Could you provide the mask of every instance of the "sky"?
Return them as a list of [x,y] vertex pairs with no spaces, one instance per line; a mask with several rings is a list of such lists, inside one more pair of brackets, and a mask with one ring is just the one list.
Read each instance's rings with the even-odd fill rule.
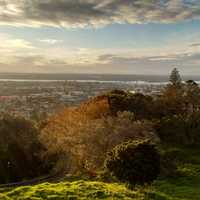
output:
[[0,0],[0,72],[25,73],[93,73],[132,74],[142,74],[159,75],[168,74],[176,66],[183,75],[200,75],[200,0]]

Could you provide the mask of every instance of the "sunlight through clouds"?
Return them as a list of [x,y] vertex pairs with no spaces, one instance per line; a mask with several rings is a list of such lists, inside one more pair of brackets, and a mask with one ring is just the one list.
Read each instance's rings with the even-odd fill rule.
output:
[[75,71],[81,73],[105,73],[109,72],[118,73],[122,72],[127,73],[145,73],[151,69],[152,73],[158,72],[158,67],[161,74],[170,69],[173,66],[180,66],[183,70],[189,68],[197,70],[200,62],[200,1],[195,0],[101,0],[29,0],[0,0],[0,51],[1,55],[0,60],[0,71],[13,71],[55,72],[66,72]]

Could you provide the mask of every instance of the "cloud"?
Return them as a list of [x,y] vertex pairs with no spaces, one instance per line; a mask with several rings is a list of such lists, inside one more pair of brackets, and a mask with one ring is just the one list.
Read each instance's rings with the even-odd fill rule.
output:
[[77,27],[94,26],[96,27],[113,23],[147,23],[151,22],[168,23],[187,20],[198,19],[200,18],[200,0],[101,0],[103,1],[95,0],[30,0],[19,0],[15,1],[11,0],[0,0],[0,23],[18,26],[45,26],[68,27]]
[[0,42],[1,40],[0,47],[0,52],[8,53],[13,52],[17,51],[15,50],[25,51],[27,52],[29,50],[33,50],[37,48],[33,46],[31,42],[20,38],[15,38],[9,35],[1,34],[0,35]]
[[178,67],[183,73],[188,74],[193,74],[200,73],[199,64],[200,66],[200,52],[194,52],[196,51],[188,53],[189,52],[180,52],[176,53],[174,52],[163,55],[157,56],[144,56],[146,55],[141,56],[129,55],[130,56],[125,55],[109,54],[104,54],[99,56],[99,63],[105,63],[97,66],[101,66],[101,70],[103,68],[109,70],[109,68],[116,72],[116,71],[120,71],[120,73],[134,73],[139,74],[137,73],[146,74],[165,74],[169,72],[174,66]]
[[[50,49],[48,45],[44,47],[36,43],[35,47],[33,42],[14,37],[10,35],[0,34],[0,38],[1,42],[0,47],[0,72],[24,72],[67,73],[115,73],[156,74],[164,74],[169,72],[173,66],[177,66],[182,72],[186,71],[190,74],[195,74],[200,73],[200,47],[197,39],[192,41],[179,44],[180,45],[169,44],[160,48],[161,47],[137,48],[79,48],[75,47],[73,48],[62,45],[52,45]],[[52,44],[56,44],[57,40],[53,41],[54,39],[48,37],[45,39],[40,39],[42,43]]]
[[191,47],[200,47],[200,43],[194,43],[189,46]]
[[12,48],[16,48],[20,49],[18,48],[25,49],[30,49],[34,48],[29,41],[28,41],[21,39],[9,39],[11,40],[7,40],[3,42],[0,46],[1,47]]
[[[104,54],[101,52],[96,51],[94,55],[92,55],[94,50],[91,50],[90,55],[84,53],[77,54],[76,58],[77,60],[71,59],[71,55],[64,57],[49,56],[44,54],[40,53],[32,55],[27,54],[23,55],[12,56],[8,55],[4,57],[5,59],[0,58],[0,72],[28,72],[35,73],[33,72],[44,73],[114,73],[121,73],[128,74],[126,73],[141,74],[165,74],[169,73],[174,66],[177,66],[182,73],[189,74],[200,74],[199,64],[200,66],[200,51],[187,53],[188,52],[171,53],[165,54],[158,56],[148,56],[134,55],[136,54],[129,55],[124,52],[124,54],[112,53]],[[90,56],[95,57],[91,61]],[[79,59],[83,59],[78,62]],[[88,63],[87,60],[90,60]]]
[[59,43],[62,43],[63,41],[64,40],[59,40],[53,39],[47,38],[49,39],[40,39],[37,41],[44,43],[51,44],[51,45]]

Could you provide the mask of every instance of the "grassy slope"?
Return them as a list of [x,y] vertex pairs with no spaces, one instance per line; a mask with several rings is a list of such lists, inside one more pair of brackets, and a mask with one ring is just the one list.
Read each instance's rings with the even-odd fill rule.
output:
[[115,183],[106,183],[100,182],[84,181],[64,182],[56,184],[48,184],[48,183],[32,186],[20,187],[0,194],[0,200],[9,200],[13,199],[20,200],[26,200],[24,199],[35,200],[49,199],[53,200],[74,199],[85,199],[89,200],[96,199],[121,199],[150,200],[200,200],[200,150],[184,149],[182,158],[184,162],[180,164],[179,169],[183,175],[177,178],[166,179],[162,179],[158,180],[150,187],[131,191],[121,184]]
[[141,194],[134,191],[131,191],[127,189],[124,185],[118,184],[112,183],[114,184],[109,184],[100,182],[82,181],[77,181],[73,182],[64,182],[56,184],[47,184],[49,183],[32,186],[20,187],[13,190],[4,194],[5,196],[0,197],[1,200],[6,199],[4,200],[11,199],[17,199],[23,200],[27,199],[34,200],[49,199],[53,200],[70,199],[83,199],[87,200],[91,199],[128,199],[126,200],[133,199],[139,199],[137,200],[143,199]]
[[182,149],[182,153],[183,155],[181,156],[183,161],[179,166],[179,171],[180,171],[182,175],[176,178],[173,178],[161,180],[157,180],[154,184],[153,188],[157,193],[161,192],[165,194],[168,198],[168,199],[179,200],[200,200],[200,148],[189,148],[185,149],[186,148]]

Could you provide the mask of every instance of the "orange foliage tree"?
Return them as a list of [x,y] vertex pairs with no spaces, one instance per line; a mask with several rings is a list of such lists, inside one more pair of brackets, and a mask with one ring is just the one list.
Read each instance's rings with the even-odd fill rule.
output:
[[94,170],[94,171],[102,166],[107,152],[120,143],[126,141],[133,139],[150,138],[154,137],[152,125],[149,121],[136,121],[133,113],[127,112],[120,112],[115,116],[111,116],[109,105],[106,97],[102,96],[93,99],[88,102],[83,104],[76,108],[67,108],[62,112],[52,117],[42,129],[40,138],[42,142],[48,150],[47,155],[55,154],[63,156],[57,162],[56,170],[66,170],[72,172]]

